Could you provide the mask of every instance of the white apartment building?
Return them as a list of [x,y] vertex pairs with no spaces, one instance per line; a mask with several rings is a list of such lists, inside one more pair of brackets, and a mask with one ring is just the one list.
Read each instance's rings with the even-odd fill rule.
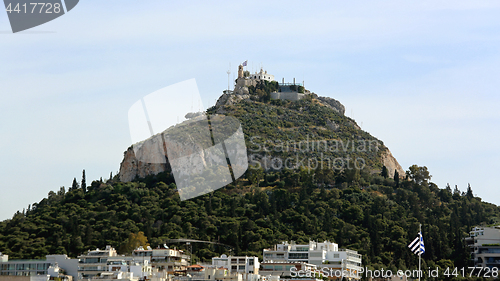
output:
[[223,267],[228,269],[231,274],[235,272],[239,273],[252,274],[258,274],[259,270],[260,264],[257,257],[239,256],[232,256],[222,255],[219,257],[212,257],[212,265],[218,268]]
[[147,256],[118,256],[115,249],[109,245],[104,250],[96,249],[78,257],[78,280],[103,279],[105,280],[110,279],[137,280],[146,278],[151,279],[158,277],[161,281],[161,277],[156,270],[153,270],[151,263],[151,257]]
[[45,260],[9,260],[7,255],[0,254],[0,275],[15,276],[24,276],[49,275],[49,269],[51,268],[55,271],[60,268],[64,270],[66,274],[76,279],[77,276],[78,260],[68,258],[67,255],[47,255]]
[[99,275],[103,272],[108,272],[108,259],[113,257],[117,257],[117,253],[115,249],[111,246],[107,246],[103,251],[98,248],[95,250],[89,251],[85,254],[78,257],[78,279],[91,279],[91,278]]
[[470,231],[469,235],[465,240],[471,251],[471,257],[476,267],[489,267],[491,268],[496,267],[500,267],[500,226],[496,226],[494,227],[475,227]]
[[151,261],[151,264],[160,270],[166,270],[169,274],[173,274],[180,271],[185,271],[190,264],[190,256],[181,250],[173,249],[166,247],[155,249],[148,247],[145,249],[141,247],[133,251],[132,256],[135,257],[149,257]]
[[348,272],[349,276],[355,276],[362,270],[362,256],[355,251],[347,249],[338,249],[338,244],[327,241],[321,242],[310,241],[309,244],[297,244],[294,242],[289,243],[287,241],[277,245],[272,249],[263,249],[263,263],[272,261],[277,262],[281,261],[286,262],[301,262],[316,265],[319,270],[326,267],[343,272]]

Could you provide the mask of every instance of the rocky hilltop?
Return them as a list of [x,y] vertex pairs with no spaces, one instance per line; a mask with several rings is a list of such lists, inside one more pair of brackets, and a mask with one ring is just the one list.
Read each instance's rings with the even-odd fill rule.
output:
[[[235,117],[241,122],[248,150],[248,157],[251,165],[260,165],[266,170],[279,170],[285,168],[297,168],[301,165],[311,168],[317,168],[315,163],[321,160],[318,165],[331,165],[332,169],[344,170],[349,165],[369,170],[373,173],[379,172],[384,165],[392,178],[396,170],[402,176],[406,174],[388,148],[384,146],[382,141],[361,130],[354,120],[345,116],[345,107],[338,101],[332,98],[319,96],[306,90],[304,97],[300,101],[274,100],[265,95],[266,87],[262,86],[262,92],[255,91],[259,87],[248,87],[244,86],[225,93],[219,98],[215,106],[208,110],[207,114],[221,114]],[[170,167],[166,152],[162,155],[165,159],[151,163],[142,160],[136,154],[146,155],[158,149],[158,138],[153,137],[135,145],[135,150],[132,146],[125,151],[119,174],[120,180],[126,182],[167,171]],[[202,148],[189,145],[180,144],[176,146],[182,154],[188,154],[190,150],[200,159],[208,159]],[[305,150],[306,146],[311,149]],[[284,165],[286,161],[289,166]]]

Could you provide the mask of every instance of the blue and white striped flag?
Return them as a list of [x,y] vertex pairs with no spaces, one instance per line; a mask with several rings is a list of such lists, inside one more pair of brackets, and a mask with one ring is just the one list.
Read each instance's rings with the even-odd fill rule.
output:
[[244,62],[243,62],[242,66],[247,66],[247,60]]
[[425,248],[422,234],[423,233],[419,232],[419,236],[416,237],[408,246],[413,253],[419,255],[425,253]]

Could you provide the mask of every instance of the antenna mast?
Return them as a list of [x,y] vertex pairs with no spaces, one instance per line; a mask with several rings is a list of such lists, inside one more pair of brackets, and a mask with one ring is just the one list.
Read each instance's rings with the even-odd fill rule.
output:
[[229,68],[227,72],[228,76],[228,92],[229,94],[230,86],[230,76],[231,70],[230,72],[231,66],[231,64],[229,64]]

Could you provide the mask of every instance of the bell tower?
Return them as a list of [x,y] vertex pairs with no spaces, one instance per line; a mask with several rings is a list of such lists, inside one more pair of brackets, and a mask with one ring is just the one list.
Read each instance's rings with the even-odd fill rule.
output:
[[243,78],[244,76],[243,69],[243,65],[240,64],[238,68],[238,78]]

